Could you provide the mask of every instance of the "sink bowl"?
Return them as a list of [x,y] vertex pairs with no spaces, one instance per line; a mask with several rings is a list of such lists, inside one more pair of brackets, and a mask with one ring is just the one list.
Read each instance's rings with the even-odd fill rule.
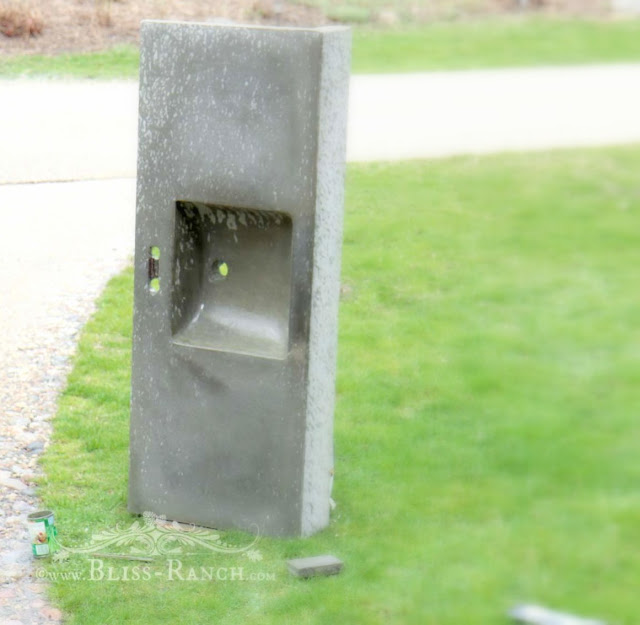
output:
[[172,340],[174,344],[203,349],[230,352],[274,359],[286,359],[289,348],[289,322],[291,295],[292,221],[290,216],[279,212],[219,206],[190,201],[177,201],[176,208],[171,318]]

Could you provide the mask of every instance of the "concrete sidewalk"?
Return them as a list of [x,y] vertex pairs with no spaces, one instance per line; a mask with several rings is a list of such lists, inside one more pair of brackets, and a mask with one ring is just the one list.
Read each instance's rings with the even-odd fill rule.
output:
[[[361,161],[440,157],[459,154],[627,143],[640,140],[640,63],[595,66],[444,72],[398,75],[353,76],[351,87],[349,121],[348,161]],[[131,82],[0,80],[0,111],[5,122],[0,150],[0,183],[134,177],[136,165],[137,83]]]
[[349,130],[349,160],[356,161],[443,157],[455,155],[628,143],[640,141],[640,64],[423,73],[415,75],[379,76],[355,76],[352,85]]

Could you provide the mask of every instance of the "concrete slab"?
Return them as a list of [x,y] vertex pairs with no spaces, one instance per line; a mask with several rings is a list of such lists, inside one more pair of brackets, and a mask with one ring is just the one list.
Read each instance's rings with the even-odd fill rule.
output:
[[332,555],[317,556],[287,560],[287,564],[289,572],[296,577],[306,578],[316,576],[325,576],[338,574],[343,569],[343,562],[339,559]]
[[140,513],[151,511],[169,519],[222,529],[236,527],[271,535],[309,535],[328,525],[333,462],[333,414],[342,218],[350,33],[344,26],[309,29],[233,27],[147,20],[141,28],[142,53],[134,305],[129,511]]

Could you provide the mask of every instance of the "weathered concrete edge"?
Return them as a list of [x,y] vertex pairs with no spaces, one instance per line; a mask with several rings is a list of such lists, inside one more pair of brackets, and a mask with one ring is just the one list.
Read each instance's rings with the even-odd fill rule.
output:
[[305,458],[303,483],[301,534],[307,536],[325,527],[329,521],[330,500],[333,468],[333,415],[335,399],[335,378],[337,347],[338,311],[344,192],[344,177],[346,158],[346,136],[350,66],[351,30],[343,27],[322,31],[322,57],[318,109],[318,146],[317,151],[315,234],[314,240],[309,349],[309,367],[307,381],[307,419],[305,439]]

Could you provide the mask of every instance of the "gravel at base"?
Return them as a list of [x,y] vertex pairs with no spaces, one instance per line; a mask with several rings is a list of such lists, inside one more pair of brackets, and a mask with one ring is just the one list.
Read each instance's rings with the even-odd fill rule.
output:
[[[0,244],[6,253],[0,275],[2,282],[11,286],[0,295],[0,323],[4,338],[0,346],[0,519],[0,625],[36,625],[61,621],[62,613],[47,602],[44,582],[37,579],[37,564],[32,557],[26,522],[27,514],[42,508],[35,493],[34,481],[39,472],[38,459],[48,444],[58,395],[64,386],[80,330],[93,312],[96,300],[108,279],[126,266],[132,254],[134,182],[130,180],[0,187]],[[41,227],[30,230],[35,218]],[[47,214],[56,218],[47,222]],[[10,211],[18,205],[21,211]]]
[[[52,616],[61,617],[60,611],[47,604],[42,582],[36,583],[33,574],[36,564],[32,556],[26,522],[27,515],[42,507],[35,495],[34,480],[39,473],[38,458],[46,447],[51,433],[51,419],[55,413],[57,396],[64,386],[80,329],[92,312],[95,293],[85,293],[70,297],[60,310],[52,310],[52,321],[28,336],[22,337],[24,347],[19,347],[5,357],[1,376],[3,383],[0,393],[0,404],[3,408],[0,418],[0,515],[4,520],[0,527],[0,542],[3,546],[0,563],[0,625],[6,619],[25,624],[51,623]],[[110,271],[105,267],[105,280]]]

